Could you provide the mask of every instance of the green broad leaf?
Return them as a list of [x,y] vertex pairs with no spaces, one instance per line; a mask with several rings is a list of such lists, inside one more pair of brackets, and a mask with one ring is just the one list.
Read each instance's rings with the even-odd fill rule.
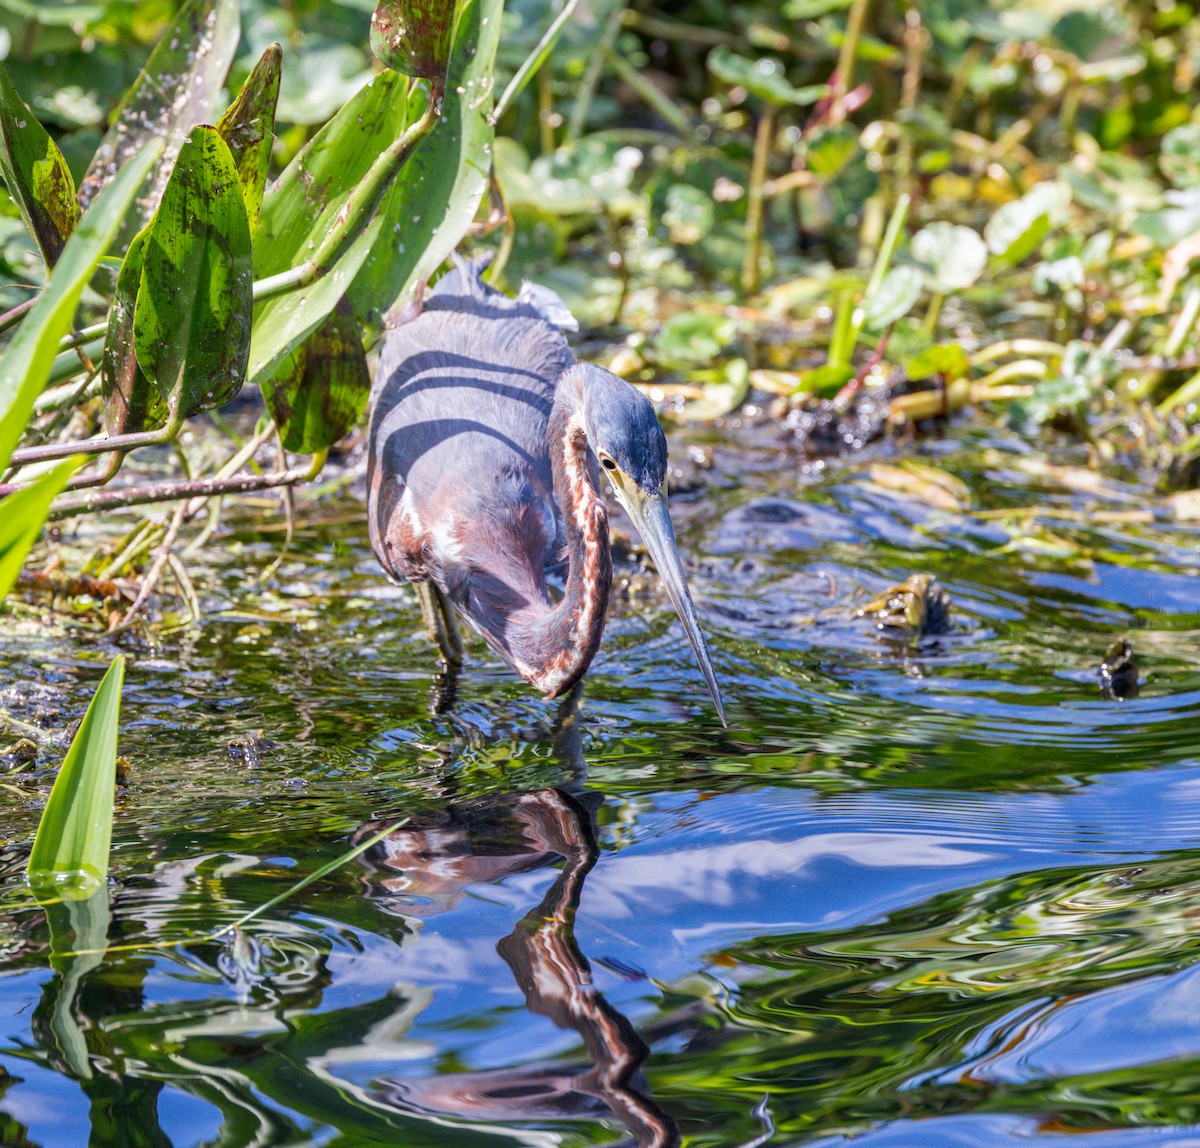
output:
[[245,379],[250,345],[252,302],[252,259],[249,226],[234,161],[217,129],[203,125],[193,128],[180,151],[147,240],[133,321],[134,343],[138,361],[175,418],[185,418],[222,405],[238,394]]
[[103,885],[107,877],[112,831],[119,713],[125,665],[123,656],[116,657],[96,691],[57,776],[41,818],[27,867],[31,883],[70,899],[83,899]]
[[[313,138],[266,191],[254,240],[254,278],[259,281],[302,265],[336,225],[347,200],[366,175],[376,157],[402,134],[407,124],[406,81],[396,72],[383,72],[364,88]],[[332,268],[312,284],[291,293],[261,301],[255,309],[250,358],[251,381],[259,382],[274,375],[285,357],[322,323],[353,281],[382,232],[389,212],[386,204]],[[413,258],[404,239],[393,233],[384,245],[391,259]]]
[[179,150],[191,129],[199,124],[212,122],[214,108],[238,44],[240,21],[238,0],[189,0],[169,26],[122,103],[83,177],[79,190],[79,202],[86,211],[100,189],[117,170],[150,139],[166,140],[162,163],[156,167],[138,199],[136,209],[128,213],[119,235],[124,245],[149,222],[161,198]]
[[936,293],[945,294],[970,287],[976,282],[986,266],[988,251],[983,239],[970,228],[945,222],[937,222],[927,226],[913,236],[910,246],[911,256],[924,272],[929,288]]
[[120,171],[80,221],[61,254],[47,286],[0,357],[0,466],[6,464],[22,435],[37,395],[44,389],[62,339],[71,326],[83,289],[115,236],[138,188],[162,153],[162,142],[152,140]]
[[19,209],[27,230],[41,251],[48,268],[52,268],[80,217],[74,182],[61,151],[16,92],[5,69],[0,65],[0,173]]
[[991,253],[1007,265],[1015,265],[1033,253],[1053,228],[1065,222],[1071,199],[1071,188],[1064,182],[1046,181],[1037,184],[1017,200],[1004,204],[993,214],[984,230],[984,237]]
[[377,333],[387,312],[406,300],[419,284],[427,280],[459,245],[487,189],[495,129],[491,123],[493,72],[503,13],[503,0],[466,0],[460,10],[440,118],[427,138],[403,168],[380,210],[381,227],[349,292],[357,316],[371,334]]
[[937,375],[948,381],[966,377],[969,373],[970,366],[968,356],[962,347],[956,343],[932,345],[908,360],[905,365],[906,374],[912,379],[917,380]]
[[51,502],[62,490],[71,476],[84,460],[83,456],[74,456],[56,466],[27,487],[0,499],[0,603],[5,598],[15,583],[29,550],[43,527]]
[[251,231],[255,229],[263,197],[274,134],[275,114],[279,96],[282,56],[281,46],[273,43],[261,56],[233,103],[217,123],[216,128],[228,146],[236,167]]
[[137,295],[140,284],[146,246],[151,230],[149,225],[138,233],[130,245],[117,276],[114,298],[109,313],[103,352],[101,377],[105,427],[107,434],[135,433],[160,427],[166,423],[169,413],[166,405],[138,362],[134,344],[134,318]]
[[456,0],[380,0],[371,18],[370,41],[372,51],[385,66],[403,74],[432,81],[438,85],[443,84],[447,71],[456,13]]
[[348,301],[343,299],[323,323],[285,360],[276,375],[261,382],[264,398],[281,431],[284,449],[304,454],[315,454],[327,449],[342,438],[358,421],[364,411],[370,391],[370,378],[360,330]]
[[673,316],[665,322],[653,341],[655,355],[660,365],[676,367],[689,367],[709,361],[719,355],[732,341],[736,332],[735,321],[723,315],[704,312],[685,312]]
[[855,377],[855,370],[852,364],[845,362],[829,362],[819,367],[801,374],[794,389],[794,393],[815,395],[819,397],[832,397]]
[[863,323],[866,329],[873,333],[881,333],[909,312],[919,299],[924,283],[924,276],[917,268],[906,266],[896,266],[885,275],[876,291],[863,301]]
[[776,106],[792,105],[805,106],[813,104],[829,94],[829,85],[816,85],[799,88],[787,81],[782,62],[772,57],[753,59],[741,56],[724,46],[718,46],[708,54],[707,68],[716,78],[729,85],[744,87],[750,94],[767,103]]

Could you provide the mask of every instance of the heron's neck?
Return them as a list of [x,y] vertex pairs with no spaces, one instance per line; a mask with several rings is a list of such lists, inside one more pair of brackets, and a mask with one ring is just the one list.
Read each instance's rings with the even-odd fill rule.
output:
[[612,576],[607,510],[588,463],[588,452],[583,420],[583,382],[580,373],[572,368],[559,377],[547,431],[555,494],[561,510],[567,544],[568,570],[564,596],[555,606],[541,609],[520,628],[521,659],[530,670],[522,675],[550,698],[563,694],[585,674],[598,648],[604,629]]

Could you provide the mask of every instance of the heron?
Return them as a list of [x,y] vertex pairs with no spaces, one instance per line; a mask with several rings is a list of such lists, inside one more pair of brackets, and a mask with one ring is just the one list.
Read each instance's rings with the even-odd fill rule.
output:
[[[606,369],[576,360],[562,331],[578,329],[564,303],[550,290],[528,282],[513,299],[483,281],[486,260],[460,261],[426,294],[419,313],[389,330],[381,351],[371,401],[368,468],[368,521],[372,548],[388,576],[415,584],[427,625],[449,665],[460,664],[462,649],[454,619],[456,613],[526,681],[549,699],[564,696],[585,676],[602,641],[613,575],[608,513],[599,478],[601,470],[639,533],[677,612],[723,725],[725,718],[721,696],[676,546],[666,495],[667,444],[652,405],[636,388]],[[556,601],[550,590],[558,578],[563,584]]]

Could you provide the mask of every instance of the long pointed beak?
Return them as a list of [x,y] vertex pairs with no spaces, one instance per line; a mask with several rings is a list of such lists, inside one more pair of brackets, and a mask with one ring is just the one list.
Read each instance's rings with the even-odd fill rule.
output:
[[727,726],[723,704],[706,645],[689,591],[677,548],[664,493],[647,493],[619,469],[608,472],[619,501],[635,525],[665,586],[686,633],[723,725]]

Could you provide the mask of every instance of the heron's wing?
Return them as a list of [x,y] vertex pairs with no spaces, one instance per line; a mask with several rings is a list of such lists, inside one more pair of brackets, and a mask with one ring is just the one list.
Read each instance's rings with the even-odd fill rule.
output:
[[522,284],[517,296],[517,302],[528,305],[552,327],[556,330],[575,332],[579,330],[578,322],[560,296],[550,288],[525,280]]
[[546,432],[557,376],[575,361],[564,339],[541,318],[482,284],[473,265],[450,274],[471,276],[483,294],[451,294],[438,283],[420,316],[387,334],[376,374],[369,441],[369,509],[372,543],[384,567],[400,577],[434,577],[463,611],[470,609],[468,590],[472,585],[502,598],[506,588],[518,596],[545,595],[545,570],[559,565],[564,536],[554,495]]

